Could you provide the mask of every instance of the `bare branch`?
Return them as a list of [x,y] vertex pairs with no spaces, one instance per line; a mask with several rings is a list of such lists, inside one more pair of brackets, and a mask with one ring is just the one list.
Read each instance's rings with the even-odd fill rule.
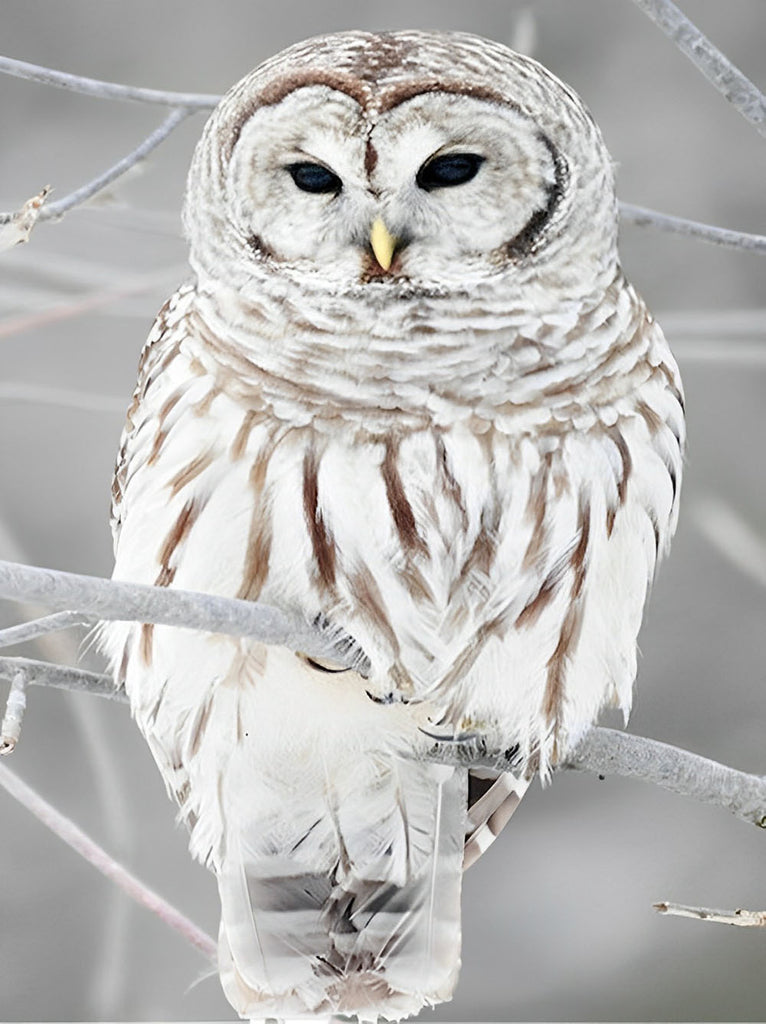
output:
[[188,108],[180,107],[173,110],[164,121],[133,150],[101,174],[63,198],[45,206],[38,217],[40,221],[60,217],[70,209],[86,201],[98,192],[102,190],[145,158],[170,135],[175,128],[194,112]]
[[25,685],[41,685],[76,692],[85,692],[121,702],[128,702],[125,692],[117,688],[111,676],[104,674],[33,659],[8,657],[0,657],[0,679],[14,680],[18,675],[22,675]]
[[0,55],[0,72],[24,79],[29,80],[102,99],[116,99],[202,110],[214,108],[221,99],[220,95],[176,92],[129,86],[67,73]]
[[[688,751],[652,739],[594,726],[559,770],[587,771],[599,775],[616,775],[636,778],[662,787],[682,795],[725,808],[744,820],[766,828],[766,778],[742,772]],[[12,680],[22,675],[27,685],[43,685],[91,693],[121,701],[127,701],[124,691],[117,689],[109,676],[31,659],[0,657],[0,677]],[[441,740],[425,743],[420,750],[401,753],[420,760],[462,767],[486,767],[501,771],[518,771],[517,747],[492,751],[481,736],[462,740]]]
[[695,238],[710,243],[755,253],[766,253],[766,236],[736,231],[663,213],[647,208],[624,202],[619,205],[622,220],[637,226],[654,228],[661,231],[673,233]]
[[0,755],[6,755],[13,752],[19,740],[23,718],[26,707],[25,678],[23,672],[19,671],[13,677],[6,704],[6,708],[0,729]]
[[52,186],[45,186],[38,194],[26,201],[20,210],[8,213],[0,213],[0,252],[27,241],[34,227],[41,215],[46,198]]
[[588,732],[563,767],[606,775],[610,774],[636,778],[655,784],[684,796],[726,808],[740,818],[762,828],[766,827],[766,777],[750,775],[695,754],[645,737],[639,737],[609,729],[595,728]]
[[766,912],[737,909],[733,911],[719,910],[689,906],[663,901],[654,904],[654,908],[661,914],[684,917],[737,926],[748,927],[766,927]]
[[15,626],[0,630],[0,648],[30,641],[48,633],[70,628],[79,625],[92,624],[95,620],[90,617],[83,616],[76,612],[64,611]]
[[181,107],[173,110],[163,122],[133,150],[101,174],[61,199],[43,206],[50,189],[49,185],[37,196],[27,202],[20,212],[0,213],[0,224],[3,233],[0,237],[0,250],[28,240],[32,229],[38,221],[58,219],[71,209],[85,202],[143,160],[159,145],[164,141],[177,126],[195,111]]
[[762,135],[766,135],[766,97],[691,21],[671,0],[633,0],[695,65],[715,87]]
[[135,901],[155,914],[209,959],[216,962],[216,945],[214,940],[175,908],[116,861],[69,819],[57,810],[6,766],[0,764],[0,786],[33,814],[47,827]]
[[367,658],[355,642],[337,629],[321,622],[313,625],[297,615],[291,615],[266,605],[208,594],[143,585],[68,573],[0,560],[0,597],[20,601],[33,601],[54,609],[75,611],[102,619],[134,621],[169,625],[237,636],[248,636],[265,643],[279,645],[317,657],[334,659],[365,674],[369,666]]

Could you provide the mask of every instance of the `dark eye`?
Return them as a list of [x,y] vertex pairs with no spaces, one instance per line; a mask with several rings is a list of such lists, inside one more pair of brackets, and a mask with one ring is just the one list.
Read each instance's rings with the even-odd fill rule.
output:
[[458,186],[467,182],[474,178],[485,158],[479,155],[470,153],[450,153],[435,157],[423,164],[417,173],[416,180],[418,186],[426,191],[430,191],[439,188]]
[[303,191],[311,193],[337,193],[341,191],[342,187],[341,179],[334,173],[320,164],[309,162],[302,162],[289,165],[287,169],[297,187]]

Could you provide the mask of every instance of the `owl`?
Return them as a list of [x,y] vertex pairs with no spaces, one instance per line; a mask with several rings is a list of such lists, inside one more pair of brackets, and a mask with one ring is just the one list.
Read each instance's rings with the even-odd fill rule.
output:
[[[684,438],[683,397],[678,371],[660,329],[620,269],[612,165],[597,126],[575,93],[534,60],[468,34],[405,32],[377,35],[351,31],[301,42],[259,66],[227,93],[205,127],[189,172],[184,217],[192,276],[163,306],[144,349],[114,478],[115,578],[266,603],[354,639],[366,657],[356,668],[240,637],[125,622],[106,626],[104,645],[190,837],[191,853],[215,872],[222,904],[218,963],[226,996],[244,1018],[354,1015],[361,1021],[400,1019],[451,996],[460,964],[460,877],[499,832],[535,774],[546,780],[607,705],[628,712],[636,669],[636,639],[650,582],[675,528]],[[472,737],[504,752],[513,774],[445,767],[423,758],[436,737],[446,743]]]

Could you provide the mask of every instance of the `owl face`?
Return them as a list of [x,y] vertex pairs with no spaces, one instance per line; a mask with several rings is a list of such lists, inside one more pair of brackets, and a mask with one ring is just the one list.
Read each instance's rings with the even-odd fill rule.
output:
[[498,44],[464,35],[407,32],[377,36],[359,32],[322,37],[294,46],[254,71],[227,95],[207,125],[190,173],[185,216],[195,270],[244,287],[266,274],[335,293],[417,291],[446,294],[503,278],[506,289],[534,286],[560,292],[585,283],[614,263],[616,236],[615,202],[610,161],[594,122],[575,95],[541,66]]
[[[242,129],[231,159],[229,192],[232,220],[263,258],[349,283],[362,282],[384,286],[403,280],[430,287],[505,265],[522,238],[530,248],[562,194],[564,163],[534,123],[518,111],[469,96],[432,91],[413,97],[372,119],[351,96],[325,86],[307,86],[287,95],[281,103],[257,110]],[[388,257],[371,237],[373,224],[381,222],[390,238]]]

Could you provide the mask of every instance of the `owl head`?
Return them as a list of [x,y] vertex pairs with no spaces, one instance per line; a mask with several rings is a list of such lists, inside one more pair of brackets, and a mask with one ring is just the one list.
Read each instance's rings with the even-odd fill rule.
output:
[[558,298],[584,294],[613,272],[616,255],[616,210],[611,162],[597,127],[578,97],[540,64],[497,43],[465,34],[406,32],[379,35],[355,32],[319,37],[293,46],[261,65],[231,89],[211,117],[196,150],[189,177],[184,217],[194,269],[201,278],[225,281],[243,290],[275,274],[304,288],[382,296],[465,293],[489,284],[511,294],[534,290]]

